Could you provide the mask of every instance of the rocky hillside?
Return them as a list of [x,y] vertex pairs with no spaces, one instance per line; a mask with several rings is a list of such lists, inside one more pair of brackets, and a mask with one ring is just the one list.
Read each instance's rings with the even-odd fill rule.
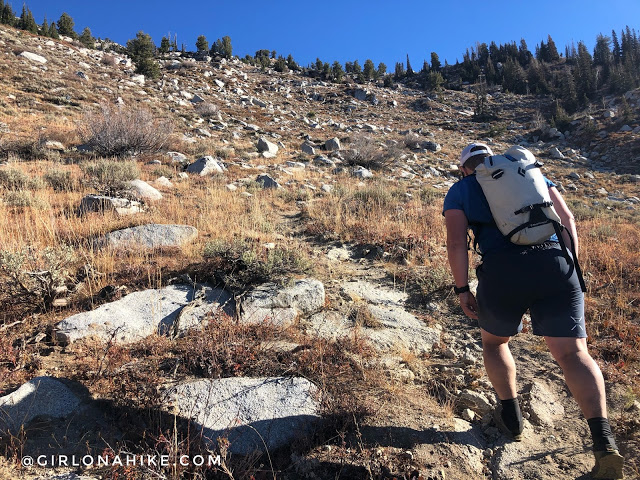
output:
[[[640,166],[640,91],[627,92],[628,113],[613,96],[563,123],[563,132],[549,126],[550,98],[491,92],[487,98],[490,121],[475,117],[476,93],[455,91],[424,92],[400,84],[390,89],[377,84],[331,84],[295,74],[260,70],[239,61],[164,57],[161,80],[134,75],[130,59],[6,28],[0,28],[0,276],[0,478],[261,478],[586,479],[593,463],[588,428],[543,343],[526,329],[513,341],[525,418],[525,441],[514,444],[502,436],[491,418],[496,399],[483,368],[479,329],[458,307],[447,266],[441,206],[446,189],[457,180],[457,153],[470,141],[483,140],[499,152],[516,143],[527,147],[545,163],[544,173],[559,185],[578,220],[583,268],[588,285],[587,316],[591,350],[606,376],[613,427],[626,460],[627,478],[639,478],[640,261],[637,257]],[[120,154],[124,137],[140,146],[137,156]]]

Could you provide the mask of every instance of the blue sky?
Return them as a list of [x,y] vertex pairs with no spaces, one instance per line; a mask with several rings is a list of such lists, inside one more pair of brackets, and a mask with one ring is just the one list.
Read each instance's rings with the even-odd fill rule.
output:
[[[49,21],[58,19],[62,12],[67,12],[74,20],[78,32],[88,25],[95,37],[109,38],[123,45],[140,30],[151,35],[156,45],[167,32],[178,35],[178,45],[185,43],[187,50],[194,50],[197,35],[204,34],[211,45],[218,37],[231,36],[234,55],[254,54],[259,49],[275,50],[285,56],[291,53],[299,64],[306,65],[318,58],[331,63],[336,59],[342,63],[358,59],[361,65],[370,57],[376,65],[383,61],[391,71],[396,62],[405,61],[408,53],[413,69],[420,69],[424,60],[430,60],[431,51],[437,52],[442,63],[461,61],[463,53],[478,42],[506,43],[524,38],[531,52],[550,33],[561,53],[567,44],[583,40],[591,51],[598,33],[610,35],[613,28],[619,33],[627,25],[640,33],[640,0],[527,0],[498,1],[464,0],[410,1],[400,0],[372,1],[326,0],[317,2],[277,0],[258,1],[226,0],[222,1],[160,0],[27,0],[26,3],[40,24],[45,13]],[[6,0],[19,13],[23,4],[17,0]]]

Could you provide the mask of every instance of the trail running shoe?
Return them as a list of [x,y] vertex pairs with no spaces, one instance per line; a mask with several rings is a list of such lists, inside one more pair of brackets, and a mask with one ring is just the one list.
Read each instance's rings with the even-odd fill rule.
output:
[[523,426],[522,421],[516,430],[510,430],[506,425],[502,417],[502,405],[498,403],[498,406],[494,409],[493,416],[495,422],[500,431],[504,434],[509,438],[517,442],[522,441],[522,436]]
[[609,446],[606,451],[594,451],[595,461],[595,465],[591,473],[592,479],[601,479],[614,480],[623,479],[623,470],[624,458],[620,455],[619,451]]

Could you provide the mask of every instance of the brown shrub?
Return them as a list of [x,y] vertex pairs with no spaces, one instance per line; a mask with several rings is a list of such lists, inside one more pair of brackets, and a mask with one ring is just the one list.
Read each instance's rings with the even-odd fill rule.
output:
[[111,156],[122,157],[144,153],[158,152],[166,147],[172,130],[171,124],[167,121],[156,118],[147,110],[140,108],[130,108],[110,106],[103,104],[99,110],[86,114],[78,129],[81,139],[100,156]]

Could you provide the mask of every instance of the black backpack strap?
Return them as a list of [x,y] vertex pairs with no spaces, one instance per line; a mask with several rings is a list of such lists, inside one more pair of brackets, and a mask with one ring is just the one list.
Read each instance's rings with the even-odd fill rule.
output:
[[551,221],[554,227],[555,232],[562,249],[569,264],[574,266],[579,282],[582,292],[587,292],[586,287],[583,276],[577,257],[575,247],[575,242],[571,234],[568,231],[568,235],[570,240],[572,257],[569,255],[566,244],[562,235],[562,231],[566,228],[559,223],[555,221]]

